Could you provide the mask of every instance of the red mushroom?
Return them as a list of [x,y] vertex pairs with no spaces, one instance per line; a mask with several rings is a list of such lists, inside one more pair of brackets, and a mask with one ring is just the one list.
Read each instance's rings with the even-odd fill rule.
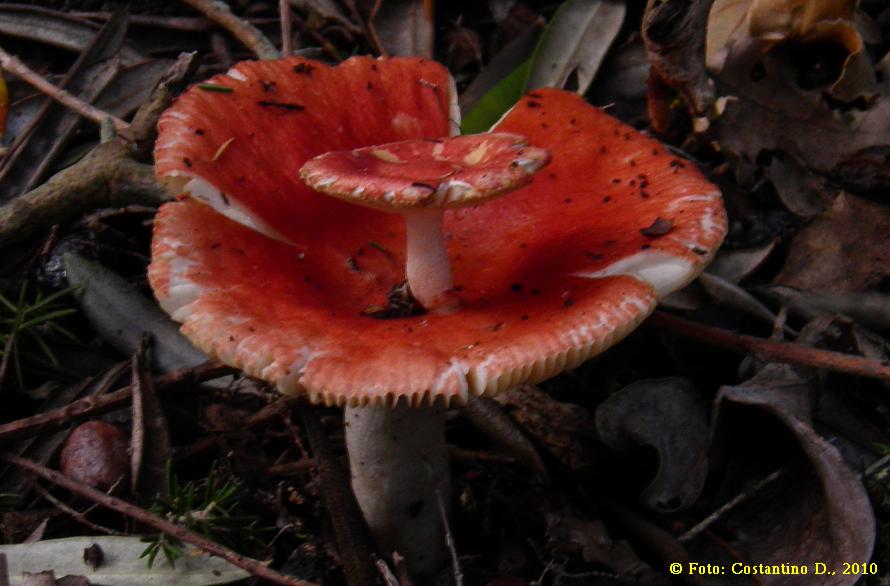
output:
[[528,146],[522,136],[502,133],[489,133],[462,137],[404,141],[345,151],[328,152],[312,159],[302,166],[301,175],[306,183],[314,189],[341,199],[380,210],[400,213],[406,222],[406,273],[411,292],[425,309],[451,311],[458,307],[448,258],[441,231],[444,210],[477,205],[529,183],[533,173],[549,162],[549,151]]
[[[544,89],[524,97],[496,126],[497,134],[449,139],[456,121],[453,84],[444,68],[425,60],[352,58],[336,67],[294,58],[243,64],[187,92],[161,119],[156,154],[158,175],[192,198],[163,206],[157,217],[149,277],[157,298],[195,344],[214,357],[275,384],[283,393],[304,392],[312,402],[346,405],[347,439],[354,490],[379,544],[387,553],[398,548],[416,573],[430,573],[444,558],[434,490],[449,496],[442,407],[474,395],[493,394],[526,381],[540,381],[575,366],[611,346],[635,328],[662,297],[694,279],[712,257],[726,231],[726,221],[719,192],[689,163],[570,93]],[[505,147],[510,162],[522,148],[532,163],[502,164],[494,156],[484,195],[531,183],[491,202],[444,212],[432,257],[448,256],[449,271],[434,269],[436,283],[426,292],[408,270],[409,285],[431,311],[381,320],[377,311],[406,275],[406,229],[399,217],[321,195],[300,182],[300,173],[318,189],[375,198],[370,205],[444,202],[449,174],[471,173],[479,141]],[[440,144],[465,148],[463,157],[447,156],[440,175],[406,161],[432,157]],[[355,171],[365,169],[397,175],[391,184]],[[545,161],[550,150],[550,166],[530,177]],[[427,222],[435,233],[440,220]]]

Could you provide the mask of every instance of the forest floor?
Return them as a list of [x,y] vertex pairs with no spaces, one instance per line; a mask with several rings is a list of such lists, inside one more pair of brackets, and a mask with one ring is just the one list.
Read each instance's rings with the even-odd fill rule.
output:
[[[542,586],[601,584],[890,584],[890,92],[890,10],[883,1],[789,0],[600,0],[463,2],[342,0],[229,0],[231,13],[210,1],[50,1],[0,5],[0,262],[0,563],[0,584],[326,584]],[[451,480],[450,516],[442,514],[451,554],[438,576],[412,580],[400,560],[376,553],[350,492],[342,409],[314,405],[211,360],[190,346],[155,301],[148,279],[154,215],[171,196],[155,179],[153,152],[158,118],[178,94],[243,60],[274,57],[284,52],[333,64],[355,55],[424,57],[444,64],[456,80],[465,133],[485,131],[530,89],[564,87],[695,164],[722,192],[729,227],[721,248],[698,279],[670,296],[633,332],[605,352],[552,378],[448,409],[446,429]],[[673,228],[660,217],[635,238],[657,238]],[[53,570],[54,576],[21,576],[23,571]]]

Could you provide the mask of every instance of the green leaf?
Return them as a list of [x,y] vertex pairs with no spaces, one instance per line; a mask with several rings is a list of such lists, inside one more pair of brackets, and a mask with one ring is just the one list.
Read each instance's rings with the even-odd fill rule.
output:
[[531,61],[526,60],[498,83],[477,101],[469,113],[464,116],[461,129],[462,134],[471,134],[488,131],[519,99],[522,95]]
[[609,48],[621,29],[626,11],[625,3],[609,0],[567,0],[558,9],[542,34],[532,58],[533,62],[525,87],[526,91],[547,87],[563,87],[574,72],[577,80],[576,92],[583,94],[592,82]]
[[[560,7],[539,37],[531,55],[477,99],[469,89],[462,98],[462,102],[470,105],[469,112],[465,113],[461,128],[463,135],[487,131],[528,91],[542,87],[563,87],[574,72],[577,80],[577,91],[582,94],[589,87],[609,48],[621,29],[626,10],[624,4],[610,0],[567,0]],[[514,47],[503,58],[503,63],[496,64],[497,56],[487,67],[499,69],[518,55],[527,55],[527,45]],[[525,43],[531,41],[537,31],[530,31]]]
[[[247,572],[230,564],[220,558],[210,556],[191,546],[186,546],[184,553],[173,567],[164,565],[149,568],[140,556],[146,548],[140,537],[94,536],[49,540],[26,544],[0,546],[0,553],[6,554],[11,586],[22,586],[22,572],[38,572],[52,568],[56,576],[73,575],[84,575],[91,583],[112,586],[158,586],[174,584],[181,586],[204,586],[231,583],[249,577]],[[83,550],[96,543],[103,551],[103,563],[94,570],[83,562]],[[164,554],[169,555],[165,547]]]

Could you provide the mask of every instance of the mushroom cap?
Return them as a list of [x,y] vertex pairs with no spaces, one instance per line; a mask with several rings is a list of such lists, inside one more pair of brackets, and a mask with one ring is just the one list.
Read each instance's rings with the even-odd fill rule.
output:
[[529,183],[534,173],[549,162],[549,151],[529,146],[524,137],[507,133],[486,133],[448,138],[410,140],[343,151],[327,152],[306,162],[300,172],[303,179],[313,189],[353,203],[387,211],[407,210],[413,208],[452,208],[476,205]]
[[[227,94],[190,90],[162,117],[157,151],[159,175],[186,179],[195,198],[163,205],[156,221],[149,278],[158,299],[196,345],[215,358],[276,384],[282,392],[305,392],[315,403],[351,404],[465,400],[468,394],[496,393],[520,383],[546,379],[601,352],[628,334],[653,310],[659,298],[690,282],[710,260],[727,230],[720,194],[690,163],[670,154],[664,147],[565,91],[541,90],[524,97],[493,129],[526,137],[530,144],[551,150],[552,163],[523,188],[484,205],[445,211],[444,232],[461,311],[388,319],[370,318],[368,309],[386,304],[387,293],[404,279],[404,222],[397,216],[339,201],[312,191],[296,177],[304,162],[324,152],[360,148],[392,141],[447,136],[454,116],[446,70],[420,60],[352,58],[335,68],[297,59],[237,65],[236,70],[245,80],[214,80],[235,88]],[[302,112],[278,113],[256,103],[263,79],[306,107]],[[245,210],[241,225],[199,201],[201,193],[226,193],[230,206]],[[373,92],[368,107],[355,108],[353,94],[371,83],[388,103],[379,107]],[[312,67],[313,84],[290,88],[296,67]],[[429,83],[444,91],[402,100],[407,89]],[[342,122],[361,110],[365,126],[356,129]],[[315,123],[301,126],[300,117],[326,107]],[[278,239],[256,231],[255,226],[272,227]],[[215,149],[233,138],[223,156],[214,157]]]

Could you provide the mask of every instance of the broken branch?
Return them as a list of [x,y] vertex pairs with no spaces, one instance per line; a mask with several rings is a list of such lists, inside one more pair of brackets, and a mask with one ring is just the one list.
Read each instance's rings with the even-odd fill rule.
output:
[[280,57],[280,53],[262,32],[248,22],[234,15],[226,3],[216,0],[181,0],[186,4],[202,13],[229,32],[261,59],[276,59]]
[[85,102],[64,90],[52,84],[30,68],[17,58],[0,48],[0,67],[14,74],[43,93],[80,115],[100,125],[107,119],[111,119],[117,131],[121,132],[130,127],[128,123]]
[[705,344],[743,354],[752,353],[765,360],[818,368],[860,376],[890,380],[890,367],[879,361],[832,351],[824,350],[789,342],[779,342],[733,332],[689,321],[657,310],[648,320],[648,324],[688,337]]
[[[128,386],[104,395],[88,397],[74,401],[63,407],[0,425],[0,445],[7,441],[35,435],[47,430],[62,427],[70,423],[113,410],[125,404],[132,397],[132,386]],[[216,362],[208,362],[196,367],[180,369],[158,378],[156,384],[158,390],[168,390],[179,385],[190,385],[235,373],[234,369]]]

